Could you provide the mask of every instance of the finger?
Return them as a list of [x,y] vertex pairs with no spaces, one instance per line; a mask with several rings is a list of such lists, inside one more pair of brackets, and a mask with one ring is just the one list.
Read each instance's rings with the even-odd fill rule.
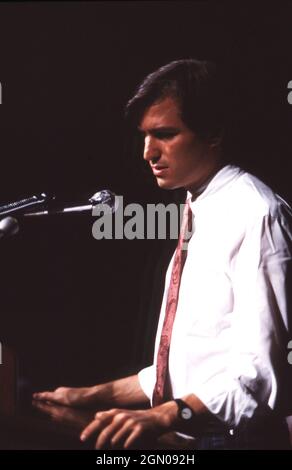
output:
[[41,408],[39,409],[45,408],[49,406],[46,402],[43,402],[39,400],[37,400],[33,398],[32,401],[32,405],[37,408]]
[[50,416],[52,416],[52,410],[51,412],[52,404],[48,404],[47,402],[43,402],[34,400],[32,403],[32,406],[40,412],[44,413]]
[[48,402],[44,402],[35,400],[32,401],[32,406],[42,411],[46,411],[50,412],[52,407],[52,403]]
[[129,449],[139,437],[140,439],[142,434],[142,429],[140,426],[136,426],[135,428],[130,435],[126,440],[124,444],[124,449]]
[[120,415],[116,415],[114,420],[107,426],[101,431],[96,442],[96,449],[99,449],[104,447],[109,441],[112,442],[111,437],[115,434],[117,430],[123,427],[124,423],[127,418],[125,414],[118,414]]
[[118,430],[112,438],[111,441],[111,443],[113,447],[117,446],[117,444],[120,444],[125,441],[126,437],[132,432],[133,422],[134,421],[127,421],[122,427],[122,428]]
[[122,413],[127,411],[128,410],[119,409],[113,408],[115,409],[112,409],[104,411],[100,411],[96,412],[95,417],[99,419],[103,419],[103,417],[111,417],[119,413]]
[[44,392],[38,392],[33,394],[33,398],[37,400],[44,401],[54,401],[55,396],[54,392],[51,392],[48,391]]
[[83,441],[87,440],[94,432],[98,432],[102,427],[103,424],[101,420],[97,419],[95,419],[86,426],[81,433],[80,438]]

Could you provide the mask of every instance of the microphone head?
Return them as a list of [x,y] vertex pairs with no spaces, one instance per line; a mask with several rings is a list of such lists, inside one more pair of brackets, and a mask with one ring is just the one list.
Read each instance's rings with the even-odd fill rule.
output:
[[18,222],[15,218],[8,216],[0,221],[0,235],[1,237],[6,236],[11,236],[17,234],[19,230],[19,226]]
[[89,198],[89,202],[94,206],[98,204],[106,204],[111,208],[112,212],[115,212],[117,208],[118,200],[118,199],[114,193],[109,190],[101,190]]

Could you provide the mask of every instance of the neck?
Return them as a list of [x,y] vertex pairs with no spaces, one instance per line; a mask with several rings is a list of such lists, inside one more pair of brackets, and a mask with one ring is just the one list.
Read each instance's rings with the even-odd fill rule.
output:
[[188,188],[186,188],[192,195],[192,201],[196,199],[205,189],[206,187],[213,178],[217,173],[217,172],[223,168],[224,164],[224,163],[220,161],[215,165],[207,172],[206,172],[202,178],[193,185]]

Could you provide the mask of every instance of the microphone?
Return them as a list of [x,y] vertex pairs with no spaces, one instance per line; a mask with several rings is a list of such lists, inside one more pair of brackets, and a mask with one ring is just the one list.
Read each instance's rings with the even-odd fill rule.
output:
[[58,215],[70,213],[79,213],[91,211],[97,205],[101,204],[108,205],[113,213],[117,208],[117,201],[114,193],[109,190],[101,190],[89,198],[88,203],[82,205],[78,205],[69,207],[65,207],[57,209],[49,209],[35,212],[31,212],[20,214],[24,217],[35,217],[51,215]]
[[42,193],[38,196],[34,195],[34,196],[14,202],[6,204],[2,206],[0,206],[0,216],[9,214],[22,211],[23,210],[27,208],[32,208],[39,205],[43,204],[47,202],[53,198],[49,198],[45,193]]
[[0,221],[0,239],[4,237],[15,235],[19,231],[19,227],[18,222],[15,218],[8,216]]

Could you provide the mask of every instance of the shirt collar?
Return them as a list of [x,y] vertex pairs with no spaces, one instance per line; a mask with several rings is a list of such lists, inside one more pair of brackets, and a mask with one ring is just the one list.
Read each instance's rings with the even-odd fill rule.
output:
[[187,195],[187,199],[190,199],[190,205],[192,209],[203,200],[213,194],[217,192],[224,187],[229,184],[241,174],[243,173],[243,170],[238,167],[234,165],[227,165],[222,168],[209,180],[203,185],[199,188],[198,192],[198,196],[192,201],[192,195],[188,190]]

